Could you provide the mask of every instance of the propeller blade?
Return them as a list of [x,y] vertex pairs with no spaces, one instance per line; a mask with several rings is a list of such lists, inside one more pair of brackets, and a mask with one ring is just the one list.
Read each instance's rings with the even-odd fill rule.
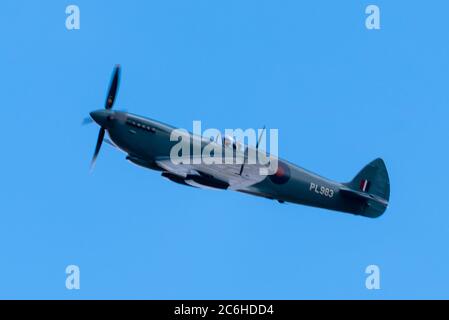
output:
[[105,135],[105,129],[101,128],[99,132],[99,133],[95,150],[91,163],[91,170],[93,169],[98,155]]
[[118,87],[119,83],[120,73],[120,65],[117,65],[114,70],[113,76],[110,84],[106,101],[105,106],[106,109],[111,109],[113,106],[115,100]]
[[105,140],[104,138],[104,142],[110,145],[115,148],[117,148],[115,144],[110,140],[106,138]]
[[83,119],[82,124],[82,125],[86,125],[90,124],[94,122],[92,118],[91,117],[87,117]]

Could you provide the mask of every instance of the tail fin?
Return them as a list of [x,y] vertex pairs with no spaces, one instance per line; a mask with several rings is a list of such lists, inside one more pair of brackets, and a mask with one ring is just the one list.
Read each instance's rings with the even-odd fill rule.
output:
[[387,207],[390,196],[390,185],[388,173],[384,161],[379,158],[370,163],[361,170],[351,182],[343,184],[349,189],[342,190],[344,193],[352,195],[365,200],[365,205],[361,213],[363,216],[372,217],[378,217],[384,213]]

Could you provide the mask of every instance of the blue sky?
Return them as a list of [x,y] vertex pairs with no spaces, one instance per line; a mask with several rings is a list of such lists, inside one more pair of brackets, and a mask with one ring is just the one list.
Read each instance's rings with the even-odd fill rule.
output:
[[[81,30],[67,31],[65,25],[67,1],[5,1],[0,10],[2,138],[0,222],[0,298],[50,298],[63,299],[96,298],[195,299],[302,299],[449,298],[449,212],[447,202],[449,114],[449,37],[448,2],[443,0],[420,4],[403,1],[157,1],[74,1],[81,9]],[[391,179],[390,207],[381,219],[372,220],[304,206],[288,205],[231,192],[203,191],[180,186],[159,178],[159,174],[128,164],[124,154],[104,144],[93,175],[88,170],[99,128],[79,125],[91,110],[102,108],[111,71],[116,62],[124,67],[116,107],[189,129],[193,120],[201,120],[206,128],[279,128],[279,155],[296,164],[338,181],[349,181],[365,164],[379,156],[385,160]],[[373,2],[381,8],[381,30],[371,32],[365,28],[365,7]],[[81,269],[81,290],[70,291],[65,288],[65,268],[72,263]],[[374,263],[381,269],[381,290],[365,289],[365,268]]]

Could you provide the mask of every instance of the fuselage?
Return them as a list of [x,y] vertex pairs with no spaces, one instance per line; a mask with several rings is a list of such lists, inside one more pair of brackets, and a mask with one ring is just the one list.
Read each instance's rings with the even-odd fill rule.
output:
[[[353,213],[357,213],[362,209],[363,203],[359,201],[353,201],[349,202],[341,196],[340,191],[342,184],[322,177],[279,158],[277,172],[262,179],[256,184],[238,189],[238,191],[284,202],[288,202],[323,208]],[[114,144],[128,155],[127,159],[140,166],[155,170],[164,171],[156,164],[156,159],[170,156],[170,151],[177,141],[171,141],[170,136],[175,127],[145,117],[118,111],[105,111],[104,115],[98,115],[96,121],[107,130],[110,138]],[[192,139],[201,139],[202,147],[211,141],[198,137],[192,136]]]

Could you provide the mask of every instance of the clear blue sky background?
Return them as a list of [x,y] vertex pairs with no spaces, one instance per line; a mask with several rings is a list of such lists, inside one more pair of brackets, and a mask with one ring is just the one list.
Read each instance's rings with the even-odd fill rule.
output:
[[[365,27],[365,7],[372,2],[357,1],[74,1],[81,8],[81,31],[66,31],[65,24],[67,1],[6,1],[0,4],[0,38],[2,145],[0,195],[0,298],[117,298],[184,299],[247,298],[261,299],[344,298],[449,298],[449,211],[448,207],[449,65],[449,2],[440,0],[420,4],[408,1],[374,1],[381,9],[381,31],[368,31]],[[116,107],[189,129],[193,120],[202,120],[204,126],[219,128],[279,128],[281,156],[303,167],[338,181],[348,181],[367,163],[380,155],[386,162],[391,178],[391,200],[389,210],[380,219],[374,220],[296,205],[281,205],[276,202],[232,192],[203,191],[180,186],[161,179],[157,173],[128,164],[123,154],[104,144],[93,175],[88,172],[99,127],[79,125],[89,112],[103,107],[112,67],[119,62],[124,69]],[[81,266],[81,291],[70,291],[65,288],[65,267],[71,263]],[[365,267],[376,263],[381,269],[381,290],[371,292],[365,288]]]

